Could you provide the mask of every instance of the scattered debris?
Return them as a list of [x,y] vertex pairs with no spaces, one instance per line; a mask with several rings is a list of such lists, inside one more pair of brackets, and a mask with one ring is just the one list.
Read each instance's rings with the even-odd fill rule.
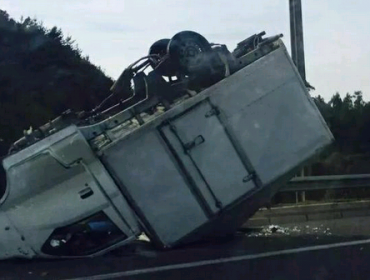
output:
[[252,233],[247,234],[247,236],[252,237],[267,236],[275,234],[287,234],[286,229],[277,225],[270,225],[265,227],[264,227],[260,230],[256,232],[257,231],[250,232]]
[[296,226],[294,226],[292,230],[294,232],[301,232],[301,230]]
[[280,227],[277,225],[270,225],[268,229],[271,233],[284,233],[284,229]]
[[311,227],[307,225],[303,226],[292,226],[282,227],[278,225],[268,225],[270,226],[265,226],[261,228],[258,230],[254,230],[251,232],[247,233],[247,236],[252,237],[261,237],[275,235],[288,235],[286,236],[300,234],[300,235],[304,234],[313,235],[332,235],[331,231],[330,233],[330,228],[324,227],[322,225],[318,227],[314,227],[310,228]]
[[138,240],[143,241],[150,242],[150,240],[147,235],[146,236],[143,232],[138,238]]

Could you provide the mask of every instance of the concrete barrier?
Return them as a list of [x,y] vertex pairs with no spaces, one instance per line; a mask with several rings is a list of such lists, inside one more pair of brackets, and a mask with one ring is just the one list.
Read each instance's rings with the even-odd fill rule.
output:
[[269,209],[262,209],[259,211],[250,219],[246,223],[243,227],[254,226],[261,226],[271,224],[277,224],[300,223],[308,221],[321,220],[326,220],[346,218],[365,216],[370,216],[370,200],[363,201],[345,202],[314,204],[294,205],[290,206],[276,207]]

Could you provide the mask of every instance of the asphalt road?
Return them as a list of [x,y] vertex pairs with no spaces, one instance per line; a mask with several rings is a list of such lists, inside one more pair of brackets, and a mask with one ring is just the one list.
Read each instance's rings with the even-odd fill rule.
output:
[[214,240],[191,245],[171,251],[156,252],[147,244],[139,244],[128,249],[122,248],[108,255],[91,259],[62,260],[52,261],[4,261],[0,263],[0,280],[21,279],[89,279],[93,280],[108,279],[228,279],[346,279],[370,279],[370,217],[334,220],[325,222],[316,222],[280,227],[275,226],[238,233],[234,238],[225,240]]

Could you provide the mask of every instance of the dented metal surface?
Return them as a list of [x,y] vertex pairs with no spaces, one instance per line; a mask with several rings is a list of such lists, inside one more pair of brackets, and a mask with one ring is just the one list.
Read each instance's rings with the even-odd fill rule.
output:
[[[7,187],[9,192],[1,206],[1,213],[7,217],[14,226],[11,232],[15,231],[23,237],[23,241],[32,253],[23,256],[30,257],[36,254],[40,256],[46,255],[42,248],[55,229],[67,225],[74,223],[99,212],[105,213],[119,228],[126,237],[117,241],[120,245],[133,239],[140,233],[138,226],[132,212],[104,167],[96,157],[77,127],[71,126],[5,159],[3,165],[7,175]],[[7,255],[1,256],[7,250],[1,250],[0,257],[7,257]],[[93,250],[89,250],[88,255],[97,253]],[[55,240],[50,240],[50,245],[56,244]],[[99,251],[107,248],[99,248]]]
[[[118,104],[106,109],[80,114],[69,113],[16,142],[11,149],[11,153],[3,162],[7,177],[7,193],[0,207],[0,225],[12,229],[0,235],[0,258],[18,257],[80,257],[101,254],[116,247],[129,243],[144,232],[158,248],[168,248],[212,235],[222,235],[232,233],[270,199],[295,173],[302,165],[315,158],[319,152],[333,141],[332,135],[308,93],[279,36],[263,40],[260,33],[242,42],[232,54],[223,47],[212,49],[202,37],[185,33],[172,39],[173,49],[156,61],[149,60],[137,66],[127,68],[113,87],[113,94],[122,98]],[[176,43],[199,41],[201,60],[179,55]],[[169,73],[177,77],[177,82],[166,82],[161,78]],[[150,64],[155,69],[147,75],[141,71]],[[133,80],[136,87],[132,88],[126,84]],[[176,61],[177,68],[170,65]],[[164,70],[160,65],[167,65]]]

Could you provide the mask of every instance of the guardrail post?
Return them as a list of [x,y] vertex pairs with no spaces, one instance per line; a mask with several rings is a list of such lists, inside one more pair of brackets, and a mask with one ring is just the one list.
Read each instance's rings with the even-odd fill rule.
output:
[[302,191],[301,194],[301,198],[302,202],[305,202],[305,191]]
[[[302,202],[305,202],[305,191],[297,191],[295,192],[296,198],[296,203],[299,203],[300,198]],[[305,177],[305,167],[303,167],[300,172],[300,173],[295,176],[296,177]]]

